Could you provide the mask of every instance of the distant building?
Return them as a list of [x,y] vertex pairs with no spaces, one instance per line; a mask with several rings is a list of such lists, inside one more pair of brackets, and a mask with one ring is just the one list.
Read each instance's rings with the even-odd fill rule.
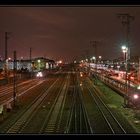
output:
[[[55,61],[53,60],[48,59],[41,57],[37,58],[32,59],[32,61],[28,60],[17,60],[16,62],[17,70],[26,69],[29,71],[35,70],[37,71],[47,69],[54,69],[56,66]],[[3,71],[6,66],[6,69],[11,70],[13,70],[14,66],[14,64],[13,60],[8,60],[7,62],[6,60],[6,65],[4,61],[0,61],[0,69],[3,69]]]
[[56,65],[54,60],[47,59],[42,57],[38,57],[40,58],[34,58],[36,59],[32,60],[33,69],[41,70],[46,69],[53,69],[57,66]]

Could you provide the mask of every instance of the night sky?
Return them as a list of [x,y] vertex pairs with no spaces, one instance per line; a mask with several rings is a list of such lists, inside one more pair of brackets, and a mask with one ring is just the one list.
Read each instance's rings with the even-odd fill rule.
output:
[[90,42],[95,40],[100,42],[97,46],[97,54],[102,56],[103,59],[113,59],[122,56],[121,48],[125,35],[125,31],[120,19],[115,15],[118,13],[128,13],[133,16],[135,16],[135,20],[131,22],[130,30],[131,40],[131,55],[140,55],[140,17],[140,7],[112,7],[0,7],[0,53],[1,57],[4,57],[4,32],[11,32],[10,37],[8,40],[8,57],[13,58],[13,51],[16,50],[18,58],[23,57],[28,60],[29,56],[29,49],[32,48],[32,57],[44,57],[56,60],[60,60],[61,59],[68,62],[86,55],[86,53],[91,56],[94,55],[94,50]]

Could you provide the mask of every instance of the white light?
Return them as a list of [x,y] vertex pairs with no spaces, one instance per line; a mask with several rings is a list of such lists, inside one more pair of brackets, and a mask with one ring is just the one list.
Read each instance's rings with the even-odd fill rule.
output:
[[80,73],[80,77],[83,77],[83,75],[81,71]]
[[43,77],[43,76],[42,72],[38,72],[36,76],[39,77]]
[[93,55],[92,59],[95,60],[96,59]]
[[120,68],[119,64],[117,67],[118,68]]
[[38,60],[38,63],[42,62],[40,61],[42,60]]
[[62,60],[60,60],[59,62],[61,65],[62,61]]
[[134,94],[133,97],[134,99],[138,99],[140,97],[136,94]]
[[126,53],[128,49],[124,44],[122,47],[123,54],[124,53]]
[[81,60],[81,64],[82,63],[85,61]]
[[124,44],[122,47],[122,50],[125,50],[126,48],[126,46]]
[[139,89],[140,89],[140,85],[136,88]]
[[123,53],[126,53],[127,52],[126,48],[124,51],[123,49]]

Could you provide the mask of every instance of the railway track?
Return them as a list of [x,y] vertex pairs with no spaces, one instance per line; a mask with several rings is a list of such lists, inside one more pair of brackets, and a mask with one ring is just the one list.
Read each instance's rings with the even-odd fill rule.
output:
[[66,129],[65,133],[72,133],[81,134],[86,133],[84,134],[93,133],[93,131],[90,125],[90,124],[87,112],[85,106],[83,102],[83,99],[79,85],[78,78],[77,80],[77,75],[75,72],[75,76],[73,81],[75,86],[73,88],[73,104],[72,104],[70,113],[68,122],[67,123],[67,131]]
[[[17,96],[20,96],[27,92],[29,90],[41,84],[42,82],[43,84],[43,81],[39,81],[39,82],[36,80],[32,81],[29,85],[28,81],[27,84],[25,81],[22,85],[22,83],[17,86],[17,91],[16,92]],[[6,90],[2,89],[0,91],[0,104],[4,105],[8,102],[12,102],[13,98],[12,100],[13,96],[13,87],[9,86],[11,87],[4,89]]]
[[[104,129],[107,129],[108,134],[125,134],[126,132],[123,127],[116,118],[111,109],[107,106],[99,95],[97,91],[92,84],[90,80],[85,79],[81,88],[81,82],[78,77],[76,73],[62,73],[58,79],[48,88],[44,88],[41,93],[29,106],[23,111],[18,116],[12,123],[8,125],[4,131],[4,133],[16,133],[14,134],[20,133],[24,134],[25,133],[54,134],[58,134],[62,133],[69,134],[91,134],[96,133],[94,127],[94,122],[91,121],[93,117],[89,113],[85,100],[85,97],[89,97],[92,102],[91,109],[93,106],[96,110],[95,112],[100,116],[101,120],[100,124],[104,125]],[[86,90],[81,89],[83,88]]]
[[125,134],[127,133],[123,127],[119,122],[115,116],[112,111],[105,103],[99,95],[99,94],[95,88],[94,88],[90,82],[85,82],[85,86],[88,90],[90,92],[88,92],[93,101],[98,109],[98,110],[106,123],[110,131],[109,132],[109,133],[116,134]]
[[[12,86],[10,85],[6,87],[1,87],[0,90],[0,98],[1,98],[9,94],[13,91],[13,84]],[[26,89],[32,85],[33,85],[33,83],[37,83],[37,81],[33,80],[35,81],[32,81],[32,84],[30,83],[31,81],[24,82],[19,84],[17,84],[18,88],[19,89],[23,90],[22,89],[25,85],[26,87]]]
[[45,88],[40,95],[36,97],[35,100],[32,101],[21,114],[19,114],[17,118],[10,127],[9,125],[7,130],[4,131],[7,133],[20,133],[20,132],[26,125],[28,121],[29,120],[30,120],[36,111],[39,106],[42,102],[44,100],[45,96],[47,96],[48,93],[56,83],[57,83],[58,79],[48,88]]
[[61,132],[60,128],[62,116],[63,111],[65,103],[67,91],[68,90],[69,82],[70,75],[68,74],[67,78],[66,76],[66,81],[65,81],[63,86],[56,98],[46,118],[41,128],[39,133],[59,133]]
[[[66,90],[67,85],[68,81],[70,80],[66,80],[67,82],[66,84],[64,80],[61,80],[57,79],[51,86],[49,89],[47,89],[37,98],[32,103],[20,116],[6,131],[6,133],[30,133],[29,129],[30,128],[32,128],[32,132],[31,133],[51,133],[50,130],[50,128],[53,133],[60,130],[59,129],[59,125],[60,125],[59,121],[56,121],[56,113],[58,118],[59,115],[59,119],[60,119],[62,111],[64,107]],[[47,102],[51,102],[48,109],[43,117],[44,117],[44,121],[43,119],[42,122],[38,123],[39,124],[37,132],[34,132],[34,128],[32,126],[34,118],[40,114],[40,109],[43,105],[44,107],[44,103],[49,103]],[[53,102],[55,98],[55,102],[53,104]],[[62,104],[59,103],[62,101]],[[55,92],[54,90],[55,88]],[[50,118],[51,116],[51,120]],[[48,120],[49,118],[49,122]],[[53,131],[52,129],[53,127]],[[64,88],[61,88],[62,87]]]

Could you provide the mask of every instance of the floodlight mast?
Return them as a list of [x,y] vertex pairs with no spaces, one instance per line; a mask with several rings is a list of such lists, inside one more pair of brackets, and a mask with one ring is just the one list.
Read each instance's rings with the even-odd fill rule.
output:
[[[129,65],[131,56],[130,51],[131,50],[130,47],[130,23],[133,19],[134,21],[134,16],[130,16],[130,14],[128,13],[121,13],[117,14],[117,17],[121,19],[122,25],[126,27],[126,36],[125,43],[127,47],[127,51],[125,59],[126,65],[126,95],[124,97],[124,103],[125,105],[129,105],[129,98],[128,87],[130,87],[130,80],[128,78]],[[127,98],[128,96],[128,100]]]

